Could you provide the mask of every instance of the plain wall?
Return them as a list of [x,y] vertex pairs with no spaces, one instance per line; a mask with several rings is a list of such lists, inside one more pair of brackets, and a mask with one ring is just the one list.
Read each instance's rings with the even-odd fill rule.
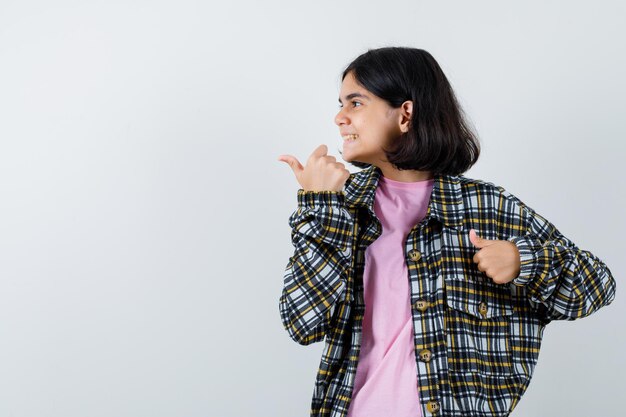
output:
[[424,48],[438,60],[481,139],[482,155],[466,176],[499,184],[551,221],[565,235],[606,262],[617,281],[617,300],[588,318],[548,325],[534,378],[513,416],[623,416],[626,312],[623,291],[624,186],[626,62],[624,52],[626,6],[620,1],[528,1],[511,4],[495,1],[343,1],[235,1],[218,3],[199,1],[4,1],[0,2],[0,408],[1,417],[307,416],[323,343],[300,347],[283,330],[278,309],[284,270],[292,251],[288,217],[296,207],[297,182],[287,164],[277,161],[278,154],[294,154],[304,163],[313,149],[323,142],[340,161],[341,136],[334,121],[342,68],[369,48],[394,45]]

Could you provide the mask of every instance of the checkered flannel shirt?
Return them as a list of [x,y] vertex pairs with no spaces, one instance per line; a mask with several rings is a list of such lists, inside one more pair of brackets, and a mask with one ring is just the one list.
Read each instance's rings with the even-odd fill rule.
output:
[[[585,317],[613,301],[615,294],[615,280],[607,266],[590,252],[579,248],[552,224],[502,187],[463,176],[436,175],[426,216],[408,234],[404,247],[410,290],[418,374],[416,378],[424,417],[508,416],[526,390],[537,362],[544,328],[552,320],[573,320]],[[284,328],[295,342],[305,346],[326,339],[314,386],[310,417],[345,417],[350,404],[360,349],[364,305],[363,278],[365,249],[382,233],[382,227],[374,212],[373,203],[381,171],[375,165],[350,175],[342,191],[297,191],[298,206],[289,219],[294,252],[286,266],[279,310]],[[476,251],[468,237],[472,227],[481,238],[513,241],[520,253],[521,266],[519,275],[508,284],[497,284],[478,269],[472,259]],[[420,355],[426,349],[430,355]]]

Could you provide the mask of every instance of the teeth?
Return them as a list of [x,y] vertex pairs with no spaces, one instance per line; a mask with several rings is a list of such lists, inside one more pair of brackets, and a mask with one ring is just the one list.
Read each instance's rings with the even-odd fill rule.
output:
[[355,140],[358,138],[358,135],[352,134],[353,135],[348,135],[344,136],[345,139],[350,141],[354,141]]

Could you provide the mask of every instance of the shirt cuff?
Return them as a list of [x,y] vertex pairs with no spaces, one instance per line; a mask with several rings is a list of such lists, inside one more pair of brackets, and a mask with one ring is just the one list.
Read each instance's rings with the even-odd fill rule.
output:
[[515,244],[520,254],[520,271],[518,276],[513,279],[512,283],[518,286],[522,286],[526,285],[536,277],[538,272],[537,269],[538,268],[536,254],[537,246],[541,246],[541,243],[536,239],[531,236],[528,235],[524,236],[515,236],[506,240]]
[[297,193],[298,206],[302,208],[311,208],[323,206],[333,206],[337,207],[344,206],[345,202],[345,196],[344,191],[305,191],[304,189],[300,188]]

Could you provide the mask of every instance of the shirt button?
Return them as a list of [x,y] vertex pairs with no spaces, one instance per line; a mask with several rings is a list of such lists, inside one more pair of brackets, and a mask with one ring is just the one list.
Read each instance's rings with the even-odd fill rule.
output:
[[432,413],[434,413],[438,412],[440,407],[439,402],[435,401],[429,401],[427,404],[427,410]]
[[424,362],[429,362],[431,359],[431,353],[428,349],[424,349],[419,352],[419,358]]
[[487,305],[485,302],[481,302],[479,305],[479,310],[480,314],[484,317],[486,317],[487,313]]
[[421,253],[417,250],[414,249],[410,251],[409,252],[408,254],[410,259],[415,262],[419,261],[419,260],[421,257]]
[[427,301],[423,299],[418,299],[414,304],[417,309],[422,312],[426,311],[428,309],[429,305]]

